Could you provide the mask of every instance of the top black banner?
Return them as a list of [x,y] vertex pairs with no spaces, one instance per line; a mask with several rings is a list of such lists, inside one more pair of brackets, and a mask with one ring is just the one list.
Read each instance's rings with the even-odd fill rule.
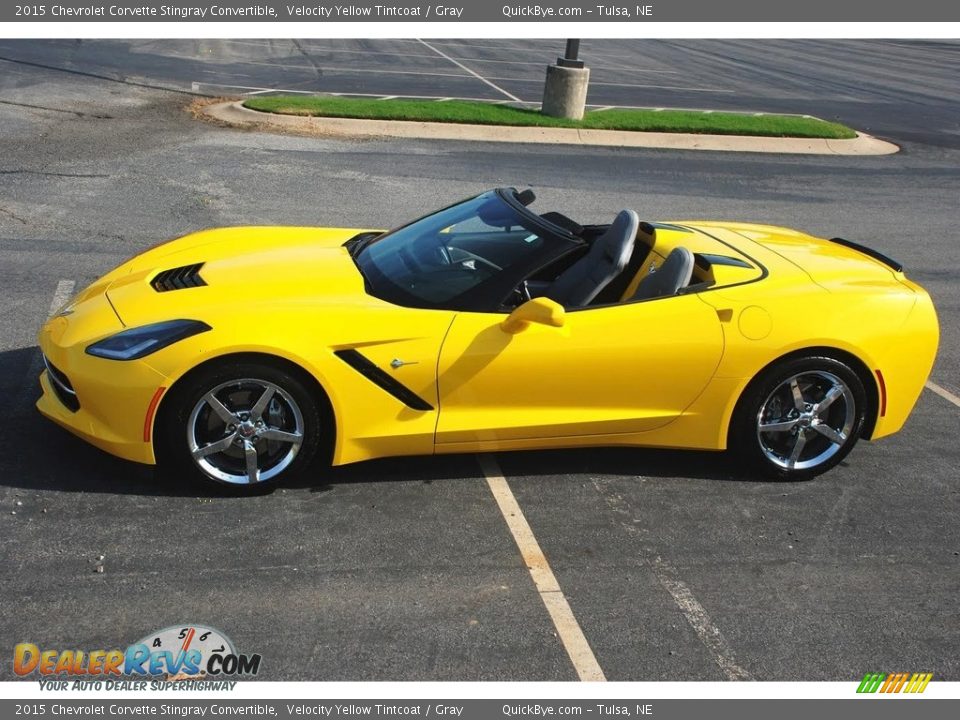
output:
[[94,0],[62,0],[32,4],[4,4],[0,9],[0,22],[320,22],[630,22],[954,22],[960,20],[960,3],[946,3],[941,0],[916,0],[906,3],[895,0],[809,0],[797,3],[778,3],[767,0],[646,0],[597,4],[588,0],[555,0],[532,3],[511,1],[477,0],[441,3],[391,2],[376,3],[366,0],[333,4],[292,0],[248,2],[241,0],[120,0],[109,2]]

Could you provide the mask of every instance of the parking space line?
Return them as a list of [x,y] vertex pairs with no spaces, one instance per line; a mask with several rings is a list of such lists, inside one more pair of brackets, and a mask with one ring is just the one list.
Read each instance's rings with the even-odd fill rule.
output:
[[[436,55],[425,53],[410,53],[370,50],[353,50],[334,47],[303,44],[309,50],[323,51],[333,54],[382,55],[390,57],[407,57],[436,59]],[[591,71],[615,71],[648,74],[662,74],[679,75],[681,71],[648,68],[620,65],[607,65],[590,64]],[[541,60],[533,61],[509,59],[510,60],[476,57],[457,57],[461,62],[505,64],[512,65],[525,65],[544,68],[551,63],[547,60]],[[440,44],[434,40],[433,44]]]
[[[388,75],[408,75],[428,77],[443,77],[466,78],[469,76],[460,73],[416,71],[412,70],[392,70],[364,68],[357,68],[338,66],[331,66],[324,71],[324,75],[332,77],[341,74],[365,74]],[[259,61],[245,61],[241,64],[261,66],[276,69],[293,69],[311,72],[316,69],[306,64],[279,63]],[[215,74],[220,71],[215,70],[211,71],[203,70]]]
[[926,383],[926,387],[933,392],[958,407],[960,407],[960,397],[954,394],[933,382],[928,380]]
[[652,567],[659,583],[668,591],[702,643],[712,652],[716,663],[729,680],[752,680],[752,675],[737,664],[719,629],[713,622],[703,607],[692,593],[687,585],[678,578],[676,570],[659,556],[653,560]]
[[[40,351],[33,352],[27,367],[26,372],[18,393],[13,401],[14,413],[19,413],[28,409],[32,403],[31,400],[38,386],[37,379],[43,367],[43,363]],[[47,317],[52,316],[68,301],[73,294],[76,282],[72,280],[61,279],[56,286],[49,308]]]
[[[614,87],[648,89],[661,89],[705,93],[718,93],[729,94],[738,92],[734,90],[704,87],[693,87],[670,85],[607,82],[591,80],[590,86]],[[522,77],[492,77],[493,80],[516,82],[532,82],[543,83],[543,78],[537,77],[526,78]]]
[[[702,643],[711,653],[715,662],[728,680],[753,680],[751,674],[737,663],[732,652],[720,630],[713,622],[706,611],[686,584],[681,581],[675,568],[661,557],[654,554],[651,548],[645,546],[640,553],[640,560],[650,567],[656,579],[672,597],[675,603]],[[603,486],[607,484],[595,478],[591,482],[613,513],[621,518],[620,524],[632,537],[641,537],[628,504],[621,495],[609,491]]]
[[506,96],[513,101],[522,102],[521,99],[510,93],[482,76],[450,56],[437,49],[420,38],[416,39],[422,44],[442,57],[446,59],[499,92]]
[[[252,86],[236,85],[194,81],[192,84],[194,92],[200,92],[205,88],[215,88],[222,91],[229,90],[246,91],[241,94],[251,96],[274,92],[287,94],[316,95],[318,91]],[[394,95],[395,99],[416,99],[442,101],[459,100],[475,102],[482,102],[496,104],[510,101],[492,101],[487,98],[460,96],[443,97],[418,94],[419,95]],[[347,97],[383,98],[382,93],[365,93],[349,91],[347,92],[322,92],[324,96]],[[458,75],[457,77],[466,77]]]
[[581,681],[606,681],[605,677],[583,632],[571,609],[541,548],[496,461],[492,455],[478,455],[478,461],[487,481],[488,485],[527,566],[532,579],[557,631],[559,637]]
[[57,311],[69,300],[73,293],[75,286],[75,281],[63,279],[58,282],[51,302],[48,315],[52,316]]

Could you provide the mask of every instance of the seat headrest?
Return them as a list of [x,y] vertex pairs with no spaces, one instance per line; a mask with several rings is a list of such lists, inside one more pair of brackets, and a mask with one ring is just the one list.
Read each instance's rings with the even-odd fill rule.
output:
[[602,245],[606,256],[621,270],[626,266],[632,252],[633,244],[639,225],[639,217],[634,210],[625,209],[620,211],[599,241]]
[[634,294],[632,300],[647,299],[676,295],[679,290],[689,284],[695,262],[695,257],[689,249],[681,246],[673,249],[656,272],[652,272],[643,278]]

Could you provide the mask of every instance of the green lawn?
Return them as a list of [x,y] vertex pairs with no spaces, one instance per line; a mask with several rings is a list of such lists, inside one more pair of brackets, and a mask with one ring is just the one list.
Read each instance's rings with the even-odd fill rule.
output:
[[250,98],[243,103],[246,108],[272,113],[352,118],[460,123],[490,125],[560,127],[595,129],[786,137],[844,139],[855,137],[855,132],[843,125],[806,117],[778,115],[761,115],[675,110],[662,111],[618,109],[588,112],[581,122],[543,116],[538,111],[503,105],[465,101],[393,100],[295,95]]

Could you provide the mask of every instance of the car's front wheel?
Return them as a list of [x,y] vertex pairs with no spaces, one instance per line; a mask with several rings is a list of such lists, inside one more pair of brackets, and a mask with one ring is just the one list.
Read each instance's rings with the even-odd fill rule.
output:
[[199,478],[241,491],[259,490],[299,474],[311,463],[319,448],[323,422],[315,400],[299,376],[279,367],[264,363],[229,361],[201,370],[176,387],[160,420],[160,460],[191,473]]
[[843,362],[829,357],[801,357],[784,361],[767,370],[750,385],[741,399],[731,426],[730,446],[749,466],[768,476],[789,480],[801,480],[823,473],[838,464],[851,450],[859,438],[867,413],[867,396],[862,382],[856,372]]

